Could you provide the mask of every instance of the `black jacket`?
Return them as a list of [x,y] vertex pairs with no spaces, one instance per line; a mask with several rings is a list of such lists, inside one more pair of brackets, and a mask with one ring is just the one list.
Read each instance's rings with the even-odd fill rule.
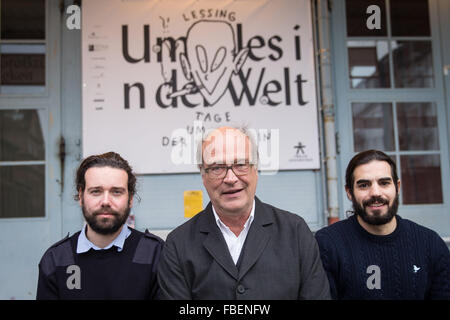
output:
[[158,269],[158,280],[160,287],[161,298],[168,299],[330,299],[328,280],[321,262],[317,243],[304,220],[299,216],[263,203],[255,197],[255,215],[242,250],[238,267],[234,264],[222,234],[215,221],[210,202],[207,208],[169,234],[163,251]]

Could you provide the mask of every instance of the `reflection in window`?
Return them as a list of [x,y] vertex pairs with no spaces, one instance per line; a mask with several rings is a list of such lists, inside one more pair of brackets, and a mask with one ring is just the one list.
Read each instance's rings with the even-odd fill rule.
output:
[[16,161],[39,160],[45,160],[45,147],[43,133],[39,115],[37,110],[0,110],[0,161]]
[[392,41],[394,76],[395,87],[400,88],[428,88],[434,86],[434,81],[432,57],[432,50],[431,41]]
[[400,150],[439,150],[439,137],[437,119],[437,112],[435,104],[431,103],[397,103],[397,121],[399,133],[399,142]]
[[46,54],[47,50],[46,37],[46,0],[0,0],[0,94],[4,95],[9,94],[13,95],[20,94],[40,94],[45,93],[46,77]]
[[386,88],[390,87],[389,59],[388,50],[388,43],[385,41],[348,41],[347,44],[348,48],[349,62],[350,86],[352,88]]
[[38,217],[44,217],[45,213],[45,165],[29,165],[27,166],[0,166],[0,218]]
[[45,0],[1,0],[0,3],[1,19],[0,17],[1,25],[1,39],[15,39],[13,40],[22,39],[45,39]]
[[440,160],[439,155],[410,155],[406,156],[401,156],[401,172],[403,204],[420,204],[443,203]]
[[353,126],[354,142],[354,150],[357,152],[369,149],[379,149],[389,151],[394,150],[394,135],[392,109],[392,105],[389,103],[352,103]]
[[392,29],[392,36],[430,36],[429,14],[428,5],[428,0],[396,0],[394,1],[390,1],[391,12],[390,17]]
[[45,86],[45,51],[46,49],[44,44],[0,44],[1,77],[0,82],[2,86],[9,86],[13,85],[18,86],[28,86],[32,85],[37,86]]

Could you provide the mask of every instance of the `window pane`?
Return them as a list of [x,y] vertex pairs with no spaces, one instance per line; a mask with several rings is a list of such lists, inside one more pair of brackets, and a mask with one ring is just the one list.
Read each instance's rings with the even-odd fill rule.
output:
[[394,150],[394,135],[393,126],[392,105],[389,103],[352,103],[353,124],[354,142],[354,150],[357,152],[369,149],[379,149],[387,151],[391,151]]
[[38,112],[37,110],[2,110],[0,113],[0,161],[16,161],[39,160],[45,160],[45,147],[41,123]]
[[401,156],[401,171],[403,203],[406,204],[422,204],[443,203],[441,176],[440,160],[439,155],[414,155],[412,156]]
[[31,165],[29,166],[0,166],[0,218],[36,217],[45,217],[45,165]]
[[[387,25],[386,20],[385,1],[383,0],[347,0],[346,3],[347,34],[349,36],[387,36],[387,31],[386,27]],[[373,15],[373,11],[367,12],[367,8],[372,5],[377,5],[380,11],[380,29],[369,29],[367,26],[367,20]]]
[[45,39],[45,0],[1,0],[1,39]]
[[399,132],[399,140],[400,150],[439,150],[439,139],[437,119],[437,113],[435,104],[431,103],[397,103],[397,120]]
[[430,36],[429,10],[428,9],[428,0],[396,0],[390,2],[392,34],[394,36]]
[[21,86],[36,85],[45,86],[45,45],[41,44],[29,44],[25,45],[17,44],[4,44],[0,46],[1,75],[0,84],[3,86],[10,85]]
[[432,60],[432,50],[431,41],[393,41],[392,44],[394,71],[395,83],[395,87],[402,88],[426,88],[434,86],[434,80]]
[[349,60],[350,88],[386,88],[390,87],[389,66],[388,43],[385,41],[348,41],[347,44],[348,48]]

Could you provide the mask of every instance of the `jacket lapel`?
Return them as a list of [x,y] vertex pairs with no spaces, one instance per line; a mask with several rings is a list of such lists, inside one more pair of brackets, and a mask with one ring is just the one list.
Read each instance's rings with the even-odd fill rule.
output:
[[243,248],[241,253],[242,255],[242,259],[239,270],[239,280],[243,277],[256,262],[261,255],[271,237],[273,219],[270,213],[265,208],[262,202],[255,196],[255,215],[249,231]]
[[207,234],[203,244],[205,248],[209,253],[224,270],[237,280],[238,278],[238,272],[237,268],[232,259],[225,241],[222,234],[215,221],[211,202],[210,202],[206,208],[201,220],[199,223],[200,228],[200,232]]

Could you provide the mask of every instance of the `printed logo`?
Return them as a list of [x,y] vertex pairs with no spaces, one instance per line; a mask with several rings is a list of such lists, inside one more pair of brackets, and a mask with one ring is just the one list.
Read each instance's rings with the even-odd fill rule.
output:
[[304,149],[307,146],[303,145],[300,141],[296,146],[293,147],[296,149],[296,156],[299,156],[299,153],[300,151],[303,156],[305,154]]
[[375,265],[371,265],[367,267],[366,272],[368,274],[372,274],[368,278],[366,282],[367,288],[370,290],[377,289],[381,289],[381,271],[379,266]]
[[81,270],[79,266],[75,265],[71,265],[67,267],[66,272],[66,273],[71,275],[67,278],[66,284],[68,289],[70,290],[77,289],[81,289]]
[[295,145],[292,147],[295,149],[295,153],[294,154],[289,160],[291,162],[296,161],[300,161],[305,162],[312,161],[312,158],[307,154],[308,153],[304,150],[308,147],[305,145],[300,141]]
[[[180,54],[181,63],[184,75],[189,80],[194,82],[189,83],[189,87],[180,92],[172,93],[169,98],[182,94],[199,92],[210,105],[214,105],[222,96],[228,88],[228,84],[233,74],[238,74],[246,60],[249,48],[238,50],[235,45],[235,37],[233,28],[230,24],[222,21],[198,21],[189,28],[186,38],[186,51]],[[220,34],[222,41],[220,45],[209,43],[205,43],[205,41],[211,33],[216,34]]]
[[416,273],[421,269],[421,267],[417,267],[416,265],[413,265],[413,272]]

